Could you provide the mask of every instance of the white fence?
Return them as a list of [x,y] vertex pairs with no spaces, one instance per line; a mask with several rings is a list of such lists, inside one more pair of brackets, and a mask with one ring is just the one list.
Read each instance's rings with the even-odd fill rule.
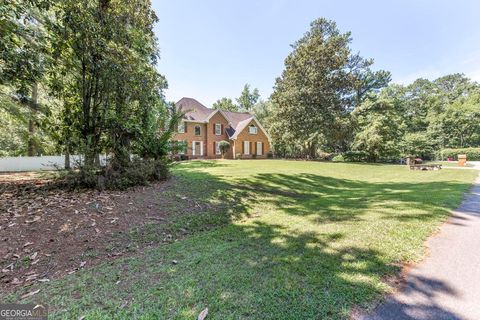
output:
[[[51,156],[29,157],[8,157],[0,158],[0,172],[24,171],[47,170],[63,169],[65,164],[65,155],[60,155],[58,156]],[[70,160],[71,166],[74,167],[82,160],[82,156],[78,155],[71,155]],[[100,161],[103,166],[106,162],[106,158],[105,154],[100,156]]]

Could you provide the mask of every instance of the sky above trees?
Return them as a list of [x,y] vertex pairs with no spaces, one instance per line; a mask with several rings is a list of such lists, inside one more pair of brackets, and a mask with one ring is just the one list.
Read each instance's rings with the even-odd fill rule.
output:
[[461,72],[480,82],[480,2],[475,0],[443,1],[430,0],[418,1],[413,0],[392,2],[376,0],[366,1],[326,1],[304,0],[226,1],[214,0],[194,1],[152,0],[153,6],[160,20],[155,29],[161,52],[161,58],[158,65],[159,71],[168,78],[169,88],[166,92],[167,99],[175,101],[184,96],[193,97],[210,107],[220,97],[235,98],[246,82],[259,89],[262,97],[267,98],[271,93],[276,77],[280,76],[284,66],[284,60],[292,50],[290,46],[308,30],[310,22],[319,17],[335,20],[341,32],[352,31],[352,48],[361,52],[362,56],[375,58],[374,70],[384,69],[392,72],[393,82],[407,84],[420,77],[432,79],[451,73]]

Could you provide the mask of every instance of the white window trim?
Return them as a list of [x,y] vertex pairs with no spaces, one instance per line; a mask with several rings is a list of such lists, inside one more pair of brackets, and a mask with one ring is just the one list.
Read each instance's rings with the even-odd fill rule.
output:
[[251,142],[247,141],[242,142],[244,143],[243,150],[244,148],[244,155],[250,155],[250,143]]
[[[253,125],[250,125],[248,126],[249,134],[256,134],[258,133],[258,129],[257,126],[256,126],[252,124]],[[255,129],[254,132],[251,132],[251,129],[255,128],[253,129]]]
[[[201,136],[201,126],[199,125],[195,125],[194,128],[194,135],[196,136]],[[196,129],[198,126],[199,130],[199,134],[197,135],[196,133]]]
[[257,142],[256,145],[256,155],[259,156],[263,155],[262,151],[263,145],[263,143],[261,142]]
[[215,143],[215,154],[217,155],[221,155],[221,151],[219,147],[219,143],[217,140]]
[[[222,124],[218,123],[215,123],[215,135],[221,135],[222,133]],[[217,131],[217,127],[218,129],[218,134]]]

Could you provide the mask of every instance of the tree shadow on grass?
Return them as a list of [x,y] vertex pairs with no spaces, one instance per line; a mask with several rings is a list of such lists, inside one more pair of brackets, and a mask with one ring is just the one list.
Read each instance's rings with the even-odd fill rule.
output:
[[[50,305],[59,317],[72,318],[89,315],[93,318],[107,317],[114,315],[118,318],[167,318],[192,319],[207,306],[212,319],[246,318],[257,319],[346,319],[353,305],[365,306],[388,290],[388,285],[380,281],[385,277],[399,272],[401,268],[377,248],[347,240],[351,235],[342,229],[315,232],[290,228],[288,224],[270,223],[253,219],[239,224],[238,219],[253,212],[257,201],[272,206],[286,214],[298,217],[307,217],[319,224],[361,221],[366,210],[377,210],[381,219],[390,219],[394,222],[435,219],[440,215],[445,215],[467,185],[451,182],[403,183],[377,183],[335,178],[311,174],[290,175],[282,174],[258,174],[250,178],[229,180],[198,170],[180,171],[177,177],[178,182],[166,196],[192,201],[192,211],[183,214],[172,223],[190,230],[194,235],[181,241],[150,250],[140,256],[105,264],[45,285],[39,294],[30,299],[37,301],[50,301]],[[184,210],[183,202],[173,202],[170,209]],[[401,212],[413,207],[420,208],[423,212],[412,214]],[[443,201],[445,195],[454,200]],[[9,299],[16,301],[19,294]],[[425,195],[426,190],[434,194]]]
[[[469,188],[469,184],[454,182],[425,182],[417,183],[395,182],[384,182],[380,183],[336,178],[311,174],[290,175],[282,174],[259,174],[251,178],[243,179],[237,188],[265,196],[264,201],[269,202],[289,214],[296,215],[314,216],[315,222],[324,223],[346,221],[353,221],[359,219],[366,210],[374,210],[380,213],[382,219],[395,219],[401,221],[436,219],[440,216],[446,216],[458,203],[462,193]],[[411,209],[421,210],[421,213],[411,213]]]

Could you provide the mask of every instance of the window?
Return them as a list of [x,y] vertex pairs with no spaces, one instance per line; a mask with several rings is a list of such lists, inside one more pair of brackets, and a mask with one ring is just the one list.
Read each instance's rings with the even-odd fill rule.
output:
[[242,152],[246,155],[249,155],[250,153],[250,142],[248,141],[244,141],[243,143],[243,147],[244,151],[243,149],[244,152]]
[[249,128],[249,133],[252,134],[257,134],[257,127],[254,125],[250,125]]
[[178,124],[178,133],[185,133],[185,131],[186,123],[182,121]]
[[263,153],[263,143],[261,142],[257,142],[256,147],[256,155],[261,156]]
[[201,129],[199,125],[196,125],[195,128],[194,133],[197,137],[198,136],[201,134]]
[[216,123],[215,124],[215,135],[221,135],[222,133],[222,124]]
[[215,153],[216,155],[220,155],[221,153],[219,145],[220,145],[220,144],[217,140],[215,143]]

